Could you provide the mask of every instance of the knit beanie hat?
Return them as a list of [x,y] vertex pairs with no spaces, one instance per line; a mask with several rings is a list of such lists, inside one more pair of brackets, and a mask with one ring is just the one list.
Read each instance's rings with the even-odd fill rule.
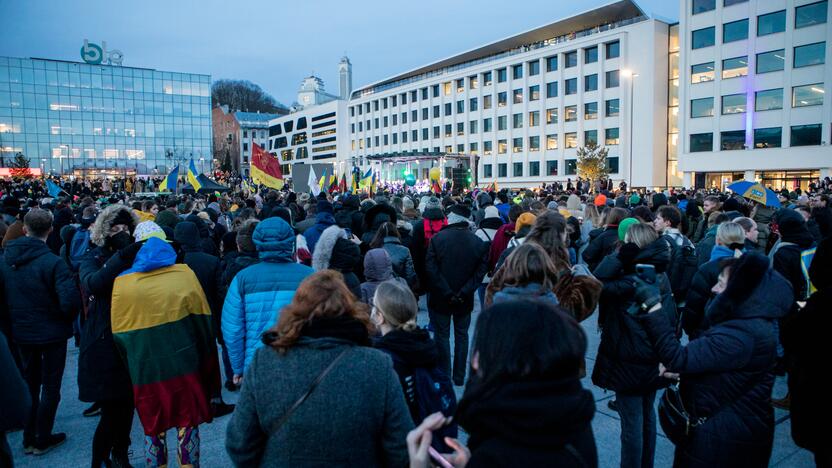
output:
[[641,201],[641,199],[636,193],[632,194],[629,200],[629,204],[632,206],[633,205],[638,205]]
[[619,240],[623,242],[626,234],[629,227],[640,222],[637,218],[626,218],[620,222],[618,228],[618,236]]
[[523,227],[528,226],[532,226],[536,220],[536,216],[534,214],[527,212],[520,214],[515,223],[515,232],[520,231]]
[[484,213],[484,219],[494,218],[498,218],[500,217],[498,209],[494,206],[493,205],[485,208]]
[[424,205],[424,210],[431,209],[440,209],[442,208],[441,203],[439,199],[435,197],[430,197]]
[[607,201],[607,197],[603,194],[599,194],[601,195],[596,196],[594,200],[594,205],[597,207],[601,207],[605,206]]

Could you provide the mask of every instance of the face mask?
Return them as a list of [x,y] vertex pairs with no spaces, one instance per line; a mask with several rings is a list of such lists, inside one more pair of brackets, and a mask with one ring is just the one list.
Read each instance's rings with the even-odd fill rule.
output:
[[108,246],[114,250],[120,250],[123,248],[128,246],[133,243],[133,237],[129,233],[125,231],[120,232],[107,238],[106,242],[107,246]]

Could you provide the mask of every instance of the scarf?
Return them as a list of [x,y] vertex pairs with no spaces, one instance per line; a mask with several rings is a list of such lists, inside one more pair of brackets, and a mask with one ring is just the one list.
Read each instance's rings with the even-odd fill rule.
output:
[[317,317],[306,323],[301,331],[301,335],[310,338],[336,338],[350,341],[360,346],[371,346],[371,343],[368,331],[364,324],[352,317],[344,315],[333,317]]

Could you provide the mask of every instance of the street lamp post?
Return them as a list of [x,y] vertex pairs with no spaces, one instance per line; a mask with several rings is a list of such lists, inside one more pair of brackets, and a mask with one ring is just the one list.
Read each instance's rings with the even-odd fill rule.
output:
[[620,74],[629,78],[629,95],[630,99],[629,106],[629,150],[628,173],[629,171],[628,182],[628,186],[632,191],[632,171],[634,158],[633,155],[633,144],[634,134],[633,123],[634,93],[634,79],[639,76],[638,74],[629,69],[621,69]]

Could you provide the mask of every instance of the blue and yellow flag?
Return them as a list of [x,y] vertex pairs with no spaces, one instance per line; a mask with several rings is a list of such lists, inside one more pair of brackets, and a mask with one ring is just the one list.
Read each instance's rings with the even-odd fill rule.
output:
[[328,186],[329,178],[327,174],[327,169],[325,168],[322,176],[319,181],[319,187],[321,191],[326,190]]
[[187,178],[189,182],[192,186],[195,192],[198,192],[203,185],[198,181],[198,176],[199,174],[196,169],[193,159],[191,159],[189,165],[187,174]]
[[167,191],[176,192],[177,188],[178,180],[178,175],[179,165],[177,165],[164,179],[159,186],[159,191]]
[[374,174],[372,170],[372,168],[369,168],[367,172],[364,174],[359,183],[359,187],[365,188],[369,187],[374,182],[373,180]]

